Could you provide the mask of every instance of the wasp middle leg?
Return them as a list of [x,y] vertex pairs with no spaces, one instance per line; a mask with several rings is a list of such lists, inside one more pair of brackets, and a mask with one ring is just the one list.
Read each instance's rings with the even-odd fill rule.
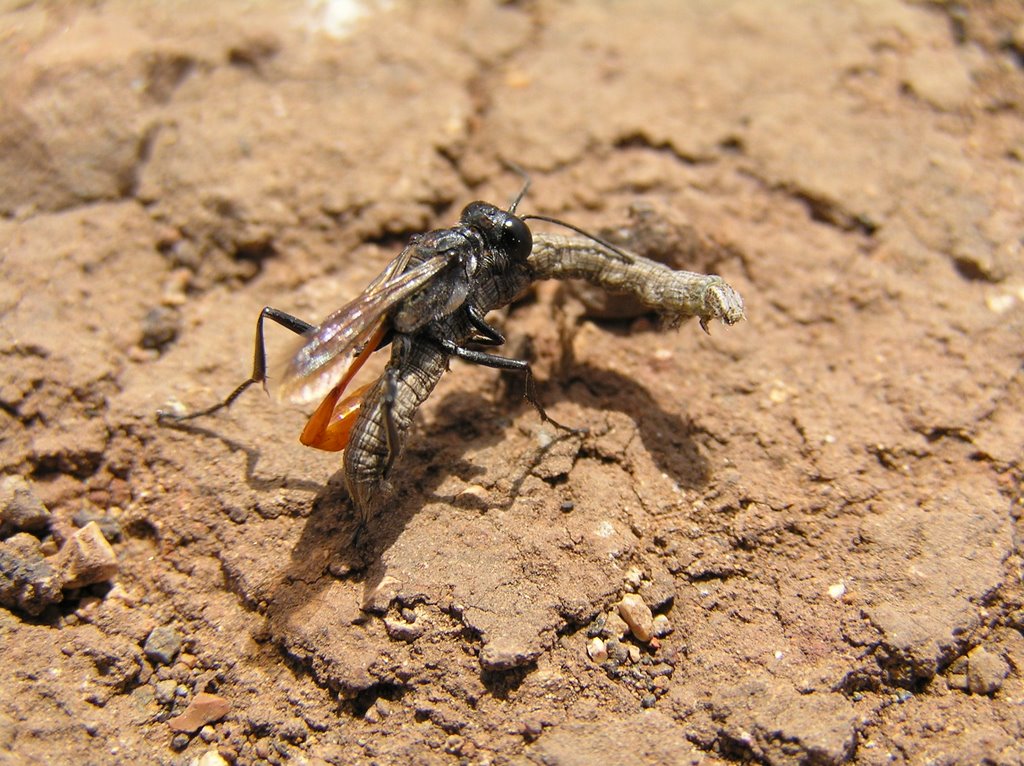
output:
[[548,415],[539,398],[536,388],[535,378],[529,363],[525,360],[503,357],[463,347],[451,340],[442,338],[431,338],[445,353],[471,363],[496,369],[523,372],[525,377],[525,398],[536,409],[542,420],[550,423],[557,428],[574,433],[582,433],[587,429],[577,429],[563,424]]

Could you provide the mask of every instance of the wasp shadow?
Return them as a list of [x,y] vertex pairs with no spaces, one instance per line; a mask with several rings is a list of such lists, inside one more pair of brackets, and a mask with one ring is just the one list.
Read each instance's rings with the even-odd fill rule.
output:
[[[557,444],[566,439],[581,439],[581,450],[588,451],[588,440],[601,439],[598,433],[559,432],[552,441],[534,450],[504,502],[486,502],[468,493],[454,498],[440,490],[453,473],[468,483],[488,470],[466,459],[466,454],[492,447],[504,439],[513,417],[533,408],[523,399],[524,381],[521,374],[502,373],[498,396],[462,390],[445,394],[433,408],[429,423],[416,419],[394,471],[389,496],[363,529],[344,485],[344,475],[340,470],[319,488],[301,534],[273,597],[267,620],[283,629],[292,612],[301,606],[298,593],[308,596],[328,586],[334,577],[362,585],[365,604],[372,601],[388,570],[384,556],[427,500],[444,501],[463,509],[481,512],[513,504],[518,486]],[[542,400],[547,407],[565,401],[578,405],[585,412],[617,411],[626,415],[636,424],[637,434],[657,467],[684,488],[698,491],[709,483],[711,468],[696,440],[705,433],[677,403],[664,403],[637,381],[621,373],[589,363],[578,363],[567,348],[547,380],[538,380]],[[570,423],[575,427],[585,429],[603,425],[598,423]]]
[[310,492],[319,492],[323,487],[322,483],[309,480],[276,477],[270,478],[260,477],[257,473],[257,467],[261,457],[260,450],[252,446],[227,437],[215,429],[198,425],[191,421],[179,421],[158,416],[156,421],[160,427],[170,429],[221,442],[232,452],[241,452],[246,456],[245,474],[244,478],[248,486],[255,491],[265,492],[275,489],[292,489]]

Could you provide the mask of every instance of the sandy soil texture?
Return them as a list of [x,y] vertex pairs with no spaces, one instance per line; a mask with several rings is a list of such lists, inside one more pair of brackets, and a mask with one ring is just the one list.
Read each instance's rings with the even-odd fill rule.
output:
[[[798,0],[638,0],[634,2],[178,2],[4,3],[0,25],[0,763],[325,764],[891,764],[1024,763],[1024,605],[1020,555],[1024,426],[1024,9],[1016,0],[805,2]],[[509,162],[527,169],[534,183],[522,207],[612,235],[641,233],[675,267],[719,273],[745,297],[747,322],[666,330],[649,316],[606,317],[586,292],[549,282],[494,318],[509,339],[502,353],[532,360],[548,411],[586,434],[556,434],[524,400],[518,377],[456,362],[415,419],[390,497],[358,540],[337,457],[297,444],[306,413],[250,391],[229,410],[181,429],[157,425],[158,408],[210,406],[249,375],[255,318],[269,304],[315,322],[360,292],[414,233],[452,224],[473,198],[506,205],[521,185]],[[267,328],[272,357],[295,344],[284,329]]]

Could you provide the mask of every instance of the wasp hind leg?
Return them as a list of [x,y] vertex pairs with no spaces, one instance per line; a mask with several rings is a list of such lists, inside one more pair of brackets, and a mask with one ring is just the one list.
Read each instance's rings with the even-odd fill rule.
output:
[[182,422],[211,415],[232,405],[236,399],[252,385],[257,383],[266,384],[266,353],[264,337],[264,319],[270,319],[296,334],[303,334],[315,328],[315,326],[303,320],[267,305],[261,311],[256,324],[253,370],[250,377],[236,388],[222,401],[210,407],[194,412],[181,415],[161,410],[157,412],[157,419],[161,421]]

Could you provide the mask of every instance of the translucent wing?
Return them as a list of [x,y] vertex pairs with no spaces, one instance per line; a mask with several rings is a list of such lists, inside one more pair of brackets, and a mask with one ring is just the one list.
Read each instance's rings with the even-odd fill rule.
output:
[[338,385],[366,345],[381,328],[390,310],[398,303],[418,290],[451,262],[449,258],[438,256],[424,261],[405,273],[399,273],[408,263],[415,247],[411,244],[355,299],[331,314],[315,329],[303,337],[303,342],[281,371],[276,395],[279,399],[301,404],[323,399]]

